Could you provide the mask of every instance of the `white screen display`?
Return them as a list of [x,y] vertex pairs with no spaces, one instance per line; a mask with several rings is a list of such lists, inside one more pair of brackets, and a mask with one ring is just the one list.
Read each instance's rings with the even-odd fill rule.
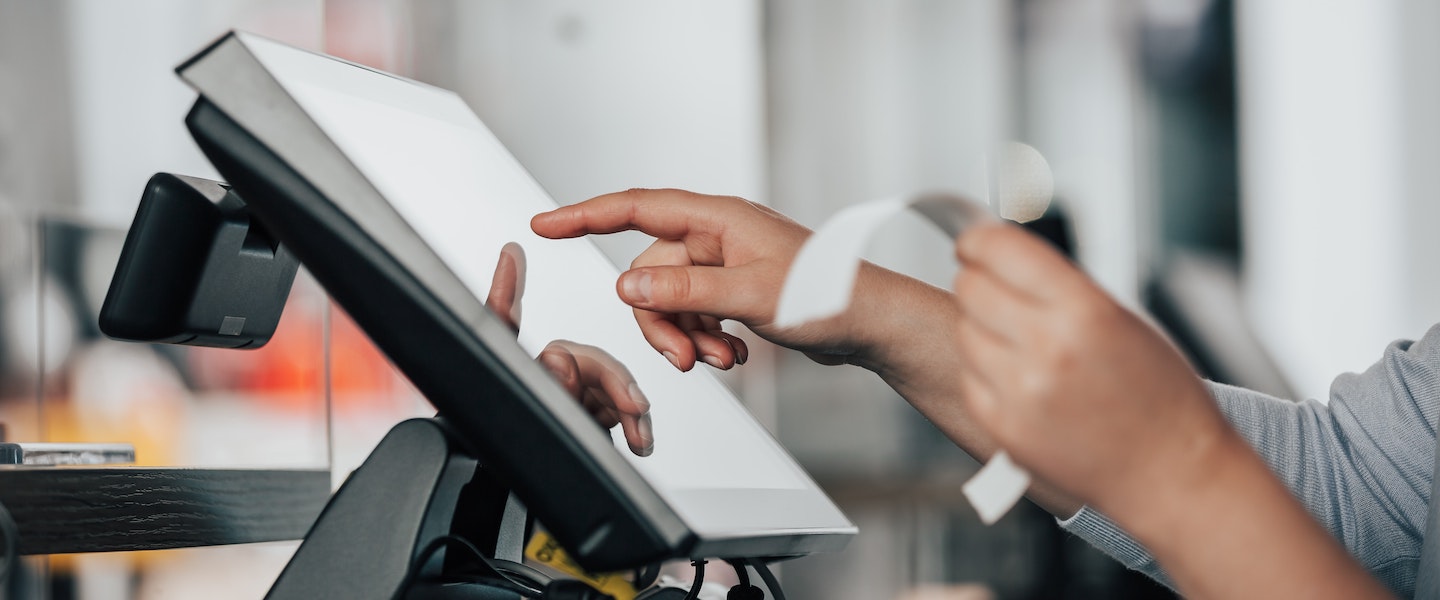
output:
[[[558,206],[456,94],[301,52],[265,40],[245,37],[247,46],[298,104],[478,299],[486,297],[500,249],[509,241],[523,246],[528,264],[519,344],[534,356],[552,340],[563,339],[603,348],[628,367],[651,403],[655,447],[648,458],[631,455],[617,427],[611,434],[621,452],[684,520],[700,532],[734,528],[735,513],[718,508],[735,502],[734,492],[808,490],[774,506],[776,515],[757,515],[750,524],[772,527],[848,526],[844,518],[706,366],[682,374],[645,341],[628,306],[614,292],[618,271],[589,239],[549,240],[537,236],[528,228],[531,216]],[[797,512],[809,513],[797,522]]]

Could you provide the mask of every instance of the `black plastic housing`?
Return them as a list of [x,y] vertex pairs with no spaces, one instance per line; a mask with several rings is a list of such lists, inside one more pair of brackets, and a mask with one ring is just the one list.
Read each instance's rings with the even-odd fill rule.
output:
[[243,349],[262,347],[274,334],[300,262],[251,218],[239,196],[218,182],[158,172],[148,181],[98,318],[102,333],[120,340]]
[[[459,433],[499,481],[515,491],[528,508],[586,568],[597,571],[637,568],[665,558],[686,556],[697,538],[673,516],[661,520],[631,499],[536,396],[541,393],[565,394],[562,388],[522,352],[498,353],[391,255],[288,164],[202,96],[185,119],[187,127],[208,159],[242,195],[250,198],[250,211],[299,256],[309,271]],[[481,319],[494,325],[494,331],[510,331],[482,309]],[[613,443],[598,426],[588,433],[607,446]]]

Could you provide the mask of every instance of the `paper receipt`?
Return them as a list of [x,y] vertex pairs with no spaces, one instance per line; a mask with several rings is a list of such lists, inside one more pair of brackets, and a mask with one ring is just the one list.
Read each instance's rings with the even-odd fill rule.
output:
[[[791,327],[841,314],[849,304],[858,272],[863,260],[862,255],[874,233],[892,217],[907,209],[922,215],[953,239],[970,226],[996,218],[985,206],[962,196],[947,194],[924,194],[869,202],[843,209],[818,229],[800,249],[783,285],[774,325],[781,327]],[[1017,465],[1001,450],[961,488],[985,524],[992,524],[1008,512],[1023,495],[1030,482],[1030,474]]]

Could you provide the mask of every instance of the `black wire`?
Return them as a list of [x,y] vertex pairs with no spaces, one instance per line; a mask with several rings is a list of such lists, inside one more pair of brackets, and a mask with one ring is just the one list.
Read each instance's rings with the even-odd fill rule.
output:
[[0,544],[3,544],[3,557],[0,557],[0,594],[5,594],[10,578],[18,566],[18,529],[11,514],[2,502],[0,504],[0,539]]
[[701,559],[692,560],[695,571],[692,587],[684,598],[684,600],[697,600],[704,581],[705,565],[708,561]]
[[[503,590],[527,598],[544,598],[543,593],[531,588],[518,586],[509,580],[490,575],[478,573],[470,574],[446,574],[442,580],[430,581],[422,581],[419,585],[432,585],[444,587],[460,583],[482,585],[489,588]],[[403,598],[420,597],[429,597],[427,596],[413,596],[413,592]]]
[[785,596],[778,582],[768,566],[762,560],[747,561],[751,566],[755,568],[760,577],[764,582],[773,600],[785,600]]
[[737,574],[741,586],[749,587],[751,583],[748,571],[746,567],[746,559],[725,559],[726,562],[733,567]]
[[552,577],[528,565],[522,563],[501,559],[492,559],[488,560],[492,569],[510,574],[525,579],[532,587],[541,588],[553,581]]
[[434,554],[448,543],[456,543],[465,548],[486,567],[498,577],[501,583],[508,584],[512,591],[534,597],[540,597],[543,593],[541,588],[518,581],[495,566],[490,558],[485,556],[473,543],[462,537],[448,534],[431,540],[420,552],[410,566],[400,588],[401,595],[412,585],[419,572]]

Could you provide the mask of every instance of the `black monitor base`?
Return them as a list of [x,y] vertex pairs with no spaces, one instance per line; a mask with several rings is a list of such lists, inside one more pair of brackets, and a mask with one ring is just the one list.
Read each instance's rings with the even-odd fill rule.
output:
[[334,495],[265,598],[272,600],[295,600],[319,598],[379,599],[446,598],[489,600],[519,600],[522,595],[505,587],[460,582],[459,573],[475,573],[476,560],[454,544],[442,544],[445,536],[461,537],[495,558],[520,562],[526,525],[525,510],[511,498],[508,489],[493,480],[439,419],[412,419],[396,425]]

